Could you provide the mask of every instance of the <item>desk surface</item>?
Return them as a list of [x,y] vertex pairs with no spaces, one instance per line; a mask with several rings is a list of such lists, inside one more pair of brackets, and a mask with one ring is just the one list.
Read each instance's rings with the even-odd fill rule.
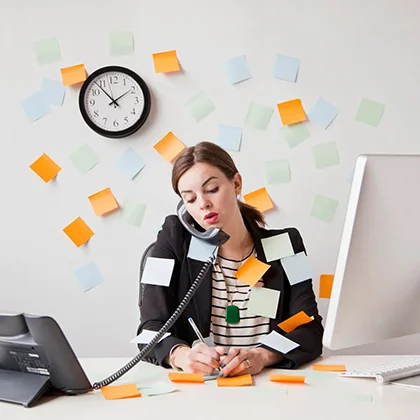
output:
[[[214,419],[219,418],[263,420],[269,419],[350,420],[381,419],[418,418],[420,406],[420,389],[403,388],[392,385],[378,385],[374,379],[350,378],[340,378],[334,373],[313,373],[310,364],[298,370],[291,371],[267,369],[260,374],[254,377],[254,387],[218,388],[215,381],[210,381],[203,384],[176,384],[178,391],[170,394],[113,401],[105,401],[100,391],[78,396],[45,397],[37,406],[27,409],[19,405],[0,403],[0,419],[9,420],[34,419],[53,420],[116,419],[120,418],[163,419]],[[145,363],[141,363],[113,384],[133,383],[142,384],[151,384],[157,381],[168,381],[167,370]],[[130,359],[120,358],[109,359],[81,359],[81,363],[92,383],[103,379],[124,365]],[[397,359],[409,356],[336,356],[321,358],[315,362],[333,364],[344,364],[350,369],[391,362]],[[303,385],[270,383],[268,379],[270,373],[292,373],[305,375],[307,383]]]

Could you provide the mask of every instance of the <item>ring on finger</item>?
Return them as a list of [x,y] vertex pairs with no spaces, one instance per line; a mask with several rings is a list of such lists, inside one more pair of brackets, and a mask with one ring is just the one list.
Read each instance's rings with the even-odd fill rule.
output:
[[244,360],[246,364],[248,369],[251,368],[252,365],[250,361],[248,360],[250,359],[246,359]]

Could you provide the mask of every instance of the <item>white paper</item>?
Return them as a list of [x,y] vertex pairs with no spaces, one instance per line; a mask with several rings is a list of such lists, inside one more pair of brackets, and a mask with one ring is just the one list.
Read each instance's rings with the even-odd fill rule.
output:
[[[143,344],[147,344],[156,336],[157,332],[155,331],[146,330],[142,330],[142,332],[136,337],[130,341],[130,343]],[[171,333],[165,333],[163,337],[159,341],[159,342],[171,335]]]
[[273,330],[272,332],[264,337],[260,342],[265,345],[284,354],[286,354],[300,345]]
[[168,287],[170,283],[175,261],[172,259],[168,259],[152,257],[148,257],[146,262],[145,267],[141,281],[141,283],[155,285],[164,286]]
[[262,287],[252,287],[251,290],[250,296],[248,304],[248,313],[250,314],[262,316],[275,319],[276,317],[278,307],[278,303],[280,295],[280,291],[266,288]]
[[261,240],[265,255],[268,263],[269,262],[276,260],[289,256],[294,255],[294,251],[291,243],[290,238],[288,233],[284,233],[268,238],[264,238]]
[[206,262],[213,253],[218,253],[214,250],[217,248],[215,245],[210,244],[206,241],[197,238],[192,235],[188,253],[187,257],[192,259],[201,261]]
[[281,263],[284,269],[291,286],[307,280],[312,279],[312,269],[309,263],[309,259],[303,251],[293,256],[288,257],[281,259]]

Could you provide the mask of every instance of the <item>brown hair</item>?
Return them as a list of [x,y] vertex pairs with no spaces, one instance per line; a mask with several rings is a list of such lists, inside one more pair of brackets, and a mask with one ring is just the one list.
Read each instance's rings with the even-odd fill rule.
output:
[[[179,180],[184,173],[188,170],[196,163],[206,163],[218,168],[229,180],[233,180],[234,176],[238,171],[236,166],[230,155],[222,147],[210,142],[201,142],[194,146],[186,148],[179,156],[174,163],[172,171],[172,185],[174,192],[180,196],[178,185]],[[238,199],[238,204],[240,211],[245,223],[254,228],[261,226],[266,226],[265,218],[263,214],[254,207],[242,202]]]

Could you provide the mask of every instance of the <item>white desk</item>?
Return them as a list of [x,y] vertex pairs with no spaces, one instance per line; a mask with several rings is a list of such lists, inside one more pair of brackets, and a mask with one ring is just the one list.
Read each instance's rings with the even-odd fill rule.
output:
[[[180,391],[165,395],[113,401],[105,401],[100,391],[74,397],[68,396],[49,398],[44,399],[34,407],[27,409],[21,406],[0,402],[0,420],[38,419],[47,420],[138,419],[142,420],[161,419],[243,419],[261,420],[274,419],[279,420],[294,419],[347,420],[382,419],[419,419],[420,401],[420,390],[398,387],[394,385],[379,385],[372,379],[339,378],[333,373],[313,374],[309,364],[302,369],[293,371],[267,370],[254,377],[254,386],[237,388],[218,388],[215,381],[210,381],[203,384],[175,384]],[[113,384],[131,383],[148,384],[162,380],[167,381],[167,370],[141,362],[128,373]],[[92,383],[101,380],[121,367],[129,359],[81,359],[81,363]],[[333,356],[319,359],[315,362],[334,364],[345,364],[350,369],[381,363],[387,363],[404,356]],[[306,374],[308,385],[270,383],[268,377],[273,372]],[[372,401],[366,401],[366,395],[372,395]]]

